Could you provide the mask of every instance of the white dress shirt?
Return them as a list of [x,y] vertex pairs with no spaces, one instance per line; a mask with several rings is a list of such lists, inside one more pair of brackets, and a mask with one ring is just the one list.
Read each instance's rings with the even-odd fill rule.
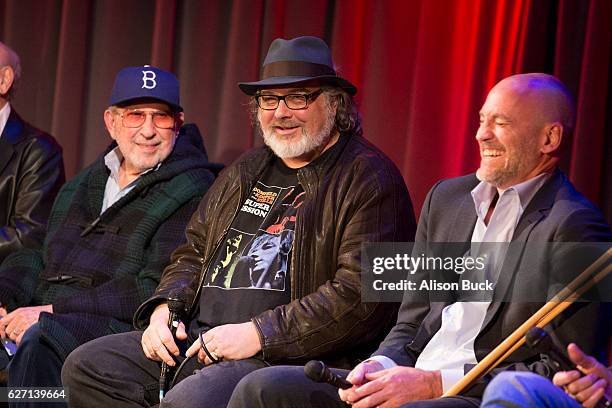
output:
[[4,107],[0,110],[0,137],[1,137],[9,117],[11,110],[10,104],[7,102]]

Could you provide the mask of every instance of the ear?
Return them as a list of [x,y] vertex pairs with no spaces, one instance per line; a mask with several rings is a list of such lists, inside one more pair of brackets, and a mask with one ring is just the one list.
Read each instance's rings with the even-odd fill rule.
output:
[[115,139],[115,126],[116,116],[110,109],[106,109],[104,112],[104,120],[106,128],[112,138]]
[[337,112],[338,106],[339,105],[341,100],[341,96],[339,94],[337,97],[331,98],[330,105],[332,108],[335,116]]
[[548,128],[545,135],[544,143],[541,147],[541,152],[546,154],[550,154],[558,150],[561,144],[563,135],[563,126],[560,122],[556,122],[551,125]]
[[0,95],[6,95],[11,88],[14,80],[14,72],[12,66],[7,66],[0,68]]
[[175,129],[177,136],[178,136],[180,128],[184,123],[184,112],[180,112],[175,115]]

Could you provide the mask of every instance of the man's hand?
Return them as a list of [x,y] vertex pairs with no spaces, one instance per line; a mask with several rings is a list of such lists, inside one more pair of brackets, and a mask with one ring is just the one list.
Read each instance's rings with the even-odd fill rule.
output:
[[[256,327],[252,321],[238,324],[229,324],[218,326],[207,331],[203,336],[204,341],[207,349],[218,357],[227,360],[237,360],[251,357],[258,353],[261,349],[261,345]],[[198,360],[206,364],[211,364],[212,362],[201,347],[199,338],[190,347],[185,354],[190,357],[198,353]]]
[[[169,311],[167,303],[164,303],[157,306],[150,318],[150,324],[144,332],[142,336],[141,342],[145,356],[150,359],[156,361],[164,361],[170,366],[174,366],[175,362],[171,355],[178,356],[180,351],[168,327]],[[176,338],[184,341],[187,337],[184,324],[181,322],[178,327],[176,333]]]
[[576,344],[572,343],[567,347],[569,359],[576,364],[578,369],[585,375],[582,378],[578,370],[569,371],[556,373],[553,379],[554,385],[563,386],[567,393],[582,404],[585,408],[592,408],[605,394],[608,399],[612,398],[612,372],[596,360],[594,357],[586,355]]
[[347,376],[346,380],[354,386],[348,389],[339,389],[338,392],[341,400],[347,402],[356,400],[360,397],[355,393],[357,388],[368,381],[366,378],[366,374],[384,370],[383,364],[375,360],[366,360],[366,361],[359,363]]
[[[385,408],[396,407],[411,401],[437,398],[442,395],[442,383],[440,371],[427,371],[409,367],[397,366],[389,369],[385,369],[372,372],[366,372],[364,376],[367,383],[344,390],[340,390],[339,393],[342,400],[353,405],[354,408],[381,407]],[[349,375],[348,379],[359,367],[358,365]],[[371,364],[371,361],[362,364]],[[355,373],[356,378],[360,373]]]
[[[0,322],[0,337],[5,338],[7,337],[19,344],[25,332],[29,327],[38,322],[40,313],[43,312],[53,313],[53,309],[52,305],[44,305],[42,306],[35,306],[19,308],[3,316]],[[5,309],[1,308],[0,314],[7,313]]]
[[[353,370],[347,376],[346,380],[355,386],[361,385],[367,382],[366,378],[366,374],[375,372],[380,371],[384,369],[383,365],[379,362],[375,360],[367,360],[354,367]],[[340,389],[339,392],[341,392],[340,396],[342,397],[342,393],[347,391]],[[354,387],[350,389],[354,389]]]

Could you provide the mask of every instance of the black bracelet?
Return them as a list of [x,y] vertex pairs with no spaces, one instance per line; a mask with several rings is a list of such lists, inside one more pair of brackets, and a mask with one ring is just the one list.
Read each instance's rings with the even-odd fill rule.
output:
[[213,357],[213,355],[207,348],[204,341],[203,336],[204,331],[199,332],[199,337],[202,349],[214,365],[220,362],[221,362],[222,358],[218,358]]

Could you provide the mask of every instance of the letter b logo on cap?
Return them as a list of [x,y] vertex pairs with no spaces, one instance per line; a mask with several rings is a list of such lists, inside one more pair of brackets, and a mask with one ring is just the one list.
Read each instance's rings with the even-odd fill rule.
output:
[[156,75],[154,71],[146,70],[148,71],[142,71],[143,75],[142,79],[143,83],[142,88],[150,89],[154,89],[157,85],[156,80],[155,82]]

